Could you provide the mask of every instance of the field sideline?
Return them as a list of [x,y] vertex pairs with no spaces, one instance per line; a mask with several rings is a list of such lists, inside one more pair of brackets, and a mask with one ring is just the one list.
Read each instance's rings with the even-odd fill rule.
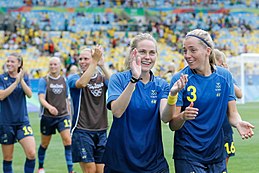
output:
[[[243,141],[237,133],[236,129],[234,129],[234,137],[236,149],[236,156],[231,158],[229,162],[229,173],[259,173],[259,154],[258,150],[259,144],[259,116],[258,118],[259,110],[258,102],[256,103],[252,103],[242,104],[238,105],[238,109],[243,119],[250,122],[257,127],[254,131],[256,135],[251,139]],[[46,173],[67,173],[64,155],[64,149],[59,135],[54,135],[52,138],[51,143],[47,152],[45,162],[45,167]],[[170,166],[171,173],[174,173],[173,162],[172,158],[173,132],[170,131],[167,125],[163,124],[163,137],[165,154],[168,162]],[[15,143],[15,151],[13,161],[13,165],[14,173],[23,173],[23,166],[25,159],[24,154],[20,145]],[[40,143],[39,122],[38,113],[31,113],[30,118],[36,140],[37,149]],[[79,165],[75,163],[74,168],[77,173],[81,172]],[[0,172],[2,172],[2,152],[0,152],[1,163],[0,164]],[[112,120],[112,115],[109,115],[110,124]],[[39,166],[36,164],[36,168]]]

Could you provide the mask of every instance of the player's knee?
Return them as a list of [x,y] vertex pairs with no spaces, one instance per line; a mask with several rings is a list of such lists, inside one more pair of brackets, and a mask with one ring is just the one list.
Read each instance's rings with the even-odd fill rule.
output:
[[26,157],[31,160],[35,159],[36,153],[37,152],[33,149],[29,149],[31,150],[26,151]]

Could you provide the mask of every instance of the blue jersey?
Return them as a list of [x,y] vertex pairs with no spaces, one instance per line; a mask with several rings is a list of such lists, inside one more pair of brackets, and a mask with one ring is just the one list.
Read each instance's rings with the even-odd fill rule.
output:
[[195,120],[186,121],[181,129],[175,131],[174,144],[174,159],[182,159],[200,162],[205,164],[209,163],[213,163],[221,161],[226,157],[225,153],[222,127],[225,120],[228,106],[228,102],[235,99],[232,77],[229,71],[218,66],[210,76],[203,76],[198,74],[194,74],[188,66],[173,76],[170,86],[171,86],[179,79],[181,74],[188,74],[188,82],[184,89],[179,92],[177,106],[182,107],[182,111],[192,103],[194,103],[194,107],[200,109]]
[[[3,100],[0,101],[0,125],[19,125],[24,123],[29,122],[28,114],[27,110],[26,99],[25,94],[20,83],[19,83],[12,93]],[[0,90],[4,90],[10,86],[11,84],[15,82],[16,78],[13,78],[8,75],[8,73],[5,73],[0,75]],[[24,80],[28,86],[30,86],[28,76],[24,76]]]
[[[151,74],[151,80],[146,84],[139,82],[137,83],[129,104],[123,115],[119,118],[114,117],[112,125],[109,134],[104,157],[104,163],[112,169],[120,172],[135,173],[159,172],[168,169],[168,165],[164,157],[161,130],[160,111],[159,113],[160,99],[167,98],[169,91],[169,84],[163,79],[156,77]],[[108,91],[108,96],[107,105],[108,109],[111,109],[110,103],[118,98],[127,86],[132,75],[130,71],[113,74],[110,80]]]

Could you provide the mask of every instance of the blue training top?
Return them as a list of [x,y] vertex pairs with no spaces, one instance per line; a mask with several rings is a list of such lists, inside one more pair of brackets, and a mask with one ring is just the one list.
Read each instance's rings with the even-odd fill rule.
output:
[[[104,162],[112,169],[120,172],[131,173],[137,173],[158,172],[168,169],[168,165],[164,157],[161,132],[161,125],[159,108],[160,106],[160,99],[167,98],[169,91],[169,85],[165,80],[154,76],[151,72],[151,80],[146,84],[141,82],[137,82],[135,89],[133,93],[128,107],[120,118],[113,117],[113,121],[109,135],[104,156]],[[108,91],[108,98],[107,105],[108,109],[111,109],[111,102],[118,98],[127,86],[132,75],[130,71],[121,72],[113,74],[110,80]]]
[[218,162],[225,159],[225,153],[222,127],[226,116],[228,106],[228,102],[235,99],[232,77],[231,73],[224,68],[218,67],[215,70],[210,76],[203,76],[198,74],[194,74],[188,66],[173,76],[170,85],[171,86],[179,79],[181,74],[188,74],[188,82],[184,89],[179,92],[177,106],[182,106],[182,111],[192,103],[194,103],[194,107],[200,109],[195,120],[190,120],[186,121],[181,129],[175,131],[174,144],[174,150],[173,159],[182,159],[196,161],[205,164]]
[[[3,100],[0,101],[0,125],[21,125],[21,124],[29,122],[28,114],[27,110],[26,99],[25,94],[20,83],[19,83],[12,93]],[[14,78],[10,77],[8,73],[5,73],[0,75],[0,90],[4,90],[10,86],[11,84],[15,82],[16,78]],[[30,86],[28,76],[24,76],[24,80],[27,85]]]

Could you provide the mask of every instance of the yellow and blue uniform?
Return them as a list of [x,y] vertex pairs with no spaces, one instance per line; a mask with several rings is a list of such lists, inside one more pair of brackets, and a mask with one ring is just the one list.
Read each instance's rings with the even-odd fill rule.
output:
[[[160,172],[169,172],[168,165],[164,156],[161,131],[161,125],[159,108],[160,106],[160,99],[167,98],[169,91],[169,85],[164,79],[155,76],[151,72],[151,80],[146,84],[141,82],[137,82],[128,107],[120,118],[113,117],[113,121],[107,142],[106,149],[104,154],[105,172],[149,173]],[[111,76],[108,91],[108,96],[107,105],[108,109],[111,109],[111,102],[118,98],[127,86],[130,81],[132,75],[130,71],[116,73]]]
[[[183,112],[193,101],[194,107],[199,109],[197,117],[193,120],[186,121],[181,129],[175,131],[174,144],[174,151],[173,158],[176,160],[186,160],[205,165],[212,165],[210,164],[225,162],[226,155],[224,147],[224,135],[222,127],[225,120],[229,101],[235,100],[234,88],[231,73],[225,69],[220,67],[216,67],[210,76],[204,76],[197,74],[187,66],[182,70],[173,76],[170,85],[171,86],[179,79],[181,74],[188,74],[188,82],[184,89],[179,92],[178,97],[177,106],[180,106]],[[184,170],[176,166],[176,169]],[[227,168],[222,168],[223,170]]]
[[[3,144],[13,144],[19,140],[20,140],[27,136],[33,136],[33,132],[30,124],[29,121],[27,109],[26,99],[25,94],[20,83],[19,83],[12,93],[7,97],[4,99],[0,101],[0,143]],[[16,78],[13,78],[8,75],[8,73],[5,73],[0,75],[0,90],[4,90],[10,86],[11,84],[15,82]],[[27,85],[30,86],[30,84],[28,76],[24,76],[24,80]]]

